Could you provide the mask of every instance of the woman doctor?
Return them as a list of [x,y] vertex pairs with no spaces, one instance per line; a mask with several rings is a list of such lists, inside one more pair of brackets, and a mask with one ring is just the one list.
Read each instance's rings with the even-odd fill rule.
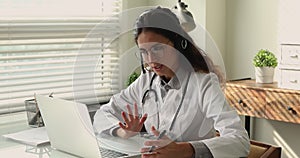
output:
[[[97,112],[94,118],[94,126],[97,132],[104,133],[123,138],[128,138],[136,135],[144,131],[157,137],[163,132],[165,135],[158,140],[150,140],[145,142],[145,146],[153,146],[151,149],[147,147],[141,149],[142,157],[174,158],[211,157],[219,157],[223,158],[228,157],[247,157],[249,150],[249,139],[245,130],[241,125],[241,121],[235,110],[231,109],[226,101],[219,83],[221,77],[218,72],[214,69],[212,63],[202,50],[196,47],[188,34],[183,30],[175,14],[166,8],[157,7],[157,8],[146,11],[140,15],[136,22],[134,33],[136,43],[139,49],[138,55],[145,69],[139,78],[126,89],[115,95],[111,99],[109,103],[101,107]],[[105,130],[99,127],[102,121],[100,115],[104,113],[107,118],[120,120]],[[220,133],[220,137],[216,137],[216,129]]]

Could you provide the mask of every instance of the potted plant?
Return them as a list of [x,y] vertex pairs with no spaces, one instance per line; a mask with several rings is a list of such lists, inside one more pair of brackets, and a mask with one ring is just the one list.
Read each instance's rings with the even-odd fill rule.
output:
[[276,56],[271,52],[265,49],[260,49],[254,57],[253,62],[253,64],[255,67],[256,82],[259,83],[273,83],[274,69],[278,64]]
[[130,74],[126,82],[126,85],[127,87],[136,80],[139,76],[140,75],[136,72],[134,72]]

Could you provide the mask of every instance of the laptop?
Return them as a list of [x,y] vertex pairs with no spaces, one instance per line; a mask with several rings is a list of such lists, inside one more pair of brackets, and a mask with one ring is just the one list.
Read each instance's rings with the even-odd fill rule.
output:
[[[86,105],[81,103],[69,101],[57,98],[52,98],[47,96],[39,95],[35,95],[36,100],[43,118],[47,132],[52,148],[56,150],[80,157],[94,158],[98,158],[105,157],[102,153],[109,151],[113,151],[102,147],[96,137],[93,129],[89,113]],[[113,152],[115,153],[108,153],[109,155],[114,154],[119,156],[108,156],[111,157],[137,157],[137,154],[124,153],[116,151],[114,147]],[[109,139],[106,143],[109,144]],[[100,153],[100,148],[102,150]]]

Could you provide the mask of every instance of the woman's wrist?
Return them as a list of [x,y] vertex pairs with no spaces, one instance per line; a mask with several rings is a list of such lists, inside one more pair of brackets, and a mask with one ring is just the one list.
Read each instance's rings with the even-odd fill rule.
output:
[[138,132],[128,131],[127,131],[122,128],[118,128],[115,132],[117,136],[125,139],[129,138],[138,134]]
[[193,158],[194,156],[194,154],[195,152],[193,147],[190,143],[186,142],[179,142],[176,144],[180,145],[180,149],[181,149],[183,154],[183,158]]
[[120,128],[119,127],[116,131],[116,135],[119,137],[127,139],[128,138],[124,129]]

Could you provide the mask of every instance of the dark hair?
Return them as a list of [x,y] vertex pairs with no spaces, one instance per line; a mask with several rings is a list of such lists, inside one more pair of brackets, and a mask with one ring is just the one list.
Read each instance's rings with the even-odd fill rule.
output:
[[[135,25],[134,34],[135,42],[137,43],[138,36],[144,31],[150,31],[161,35],[169,39],[174,44],[174,48],[181,52],[190,63],[195,71],[199,71],[203,72],[208,73],[210,64],[212,64],[210,60],[206,57],[204,52],[201,48],[196,47],[192,39],[183,29],[180,24],[179,20],[174,13],[170,9],[158,7],[153,9],[148,10],[141,14],[137,20]],[[184,44],[186,47],[181,46]]]

